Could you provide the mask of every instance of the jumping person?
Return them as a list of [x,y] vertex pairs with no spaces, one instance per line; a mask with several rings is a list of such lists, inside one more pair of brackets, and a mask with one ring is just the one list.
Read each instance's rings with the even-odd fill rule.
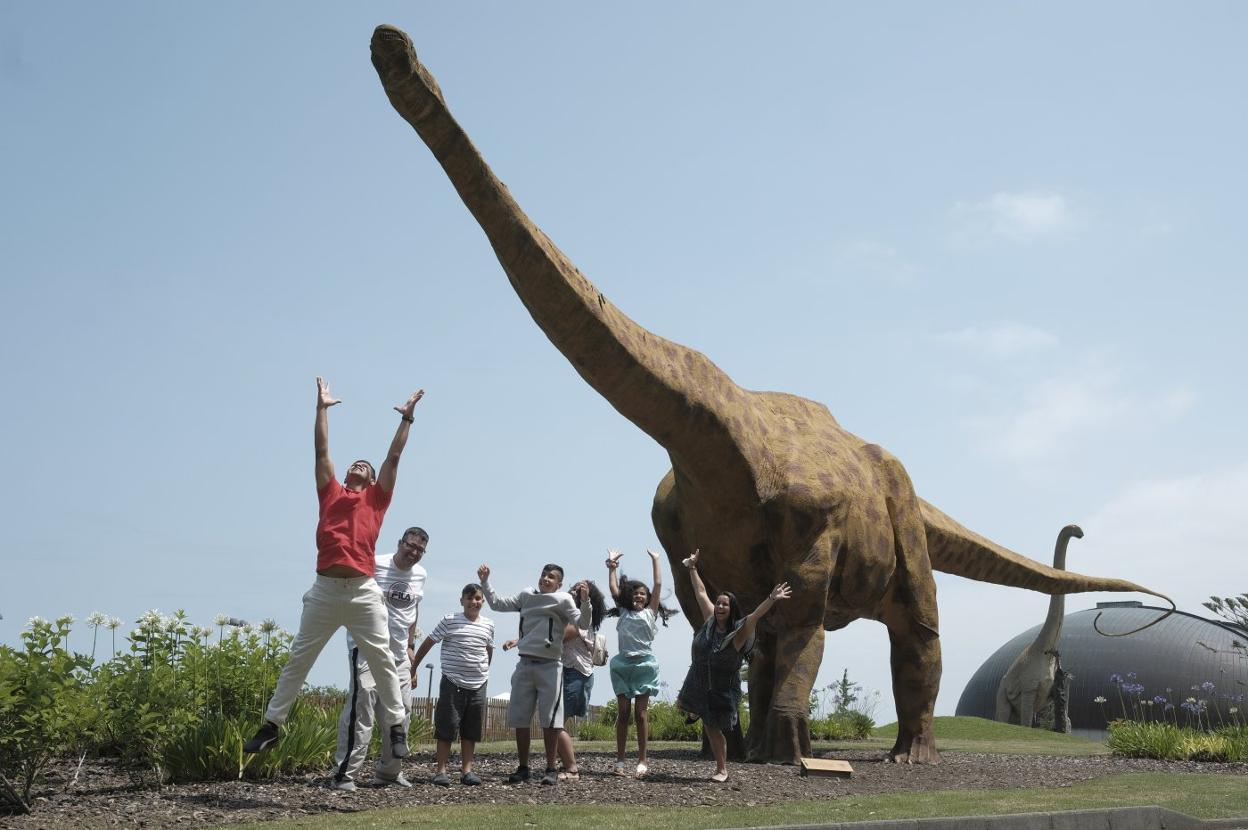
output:
[[[425,568],[419,564],[425,554],[429,539],[428,533],[420,527],[411,527],[404,532],[394,554],[377,554],[375,579],[384,596],[387,610],[390,648],[399,678],[406,712],[405,725],[410,716],[410,698],[412,667],[418,663],[412,654],[420,604],[427,575]],[[362,658],[353,637],[348,631],[347,646],[351,675],[347,698],[340,716],[333,788],[348,791],[356,790],[355,779],[365,760],[371,740],[374,722],[384,716],[371,670]],[[406,788],[412,785],[402,774],[402,761],[392,755],[389,733],[381,732],[381,752],[375,764],[374,785],[396,784]]]
[[705,623],[695,636],[692,645],[692,663],[677,699],[677,708],[702,719],[716,764],[711,780],[722,783],[728,780],[725,732],[737,724],[741,697],[739,669],[752,646],[757,623],[778,600],[788,599],[792,593],[789,584],[783,581],[747,616],[743,618],[736,596],[729,592],[720,592],[712,603],[697,570],[698,550],[683,562],[688,570]]
[[489,607],[496,612],[518,611],[520,615],[519,661],[512,675],[507,725],[515,730],[518,755],[518,768],[508,779],[508,783],[516,784],[530,781],[529,761],[532,718],[536,709],[542,727],[547,768],[540,782],[544,785],[557,785],[558,771],[555,765],[558,737],[563,728],[562,685],[562,658],[565,625],[574,624],[583,629],[589,628],[592,613],[588,591],[581,591],[583,582],[573,588],[582,599],[579,610],[571,595],[561,590],[564,574],[562,566],[547,564],[541,571],[537,589],[527,588],[514,596],[499,597],[489,582],[490,568],[483,564],[477,571]]
[[413,409],[425,393],[419,389],[403,405],[394,407],[402,417],[378,476],[369,462],[361,459],[349,465],[343,484],[336,481],[328,446],[328,409],[341,401],[332,397],[325,381],[319,377],[314,431],[315,477],[320,508],[317,530],[317,579],[304,597],[300,626],[266,712],[266,722],[244,746],[245,753],[257,753],[275,744],[290,710],[317,656],[338,628],[345,626],[353,637],[374,678],[394,759],[409,755],[405,723],[407,709],[402,698],[401,683],[389,645],[388,618],[384,597],[374,578],[376,541],[396,483],[398,464],[413,421]]
[[653,643],[660,619],[664,623],[675,612],[663,607],[660,602],[662,578],[659,554],[647,550],[652,562],[653,586],[648,588],[642,581],[621,579],[618,569],[622,552],[612,549],[606,562],[609,573],[609,588],[617,606],[607,614],[618,617],[617,630],[618,644],[617,653],[609,662],[610,675],[618,706],[616,725],[617,758],[614,769],[616,775],[627,776],[625,760],[631,708],[636,722],[639,757],[635,772],[637,779],[647,776],[648,704],[651,696],[659,693],[659,666],[653,650]]

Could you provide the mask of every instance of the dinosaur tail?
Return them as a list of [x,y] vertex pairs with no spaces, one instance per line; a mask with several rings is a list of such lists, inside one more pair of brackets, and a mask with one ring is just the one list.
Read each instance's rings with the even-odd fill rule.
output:
[[1124,636],[1154,625],[1175,611],[1175,603],[1167,596],[1126,580],[1113,578],[1088,576],[1070,571],[1056,569],[1013,552],[969,530],[927,502],[920,500],[926,531],[929,560],[934,570],[999,585],[1022,588],[1052,595],[1088,592],[1138,592],[1156,597],[1171,605],[1170,610],[1156,619],[1130,632],[1111,634],[1098,630],[1107,636]]

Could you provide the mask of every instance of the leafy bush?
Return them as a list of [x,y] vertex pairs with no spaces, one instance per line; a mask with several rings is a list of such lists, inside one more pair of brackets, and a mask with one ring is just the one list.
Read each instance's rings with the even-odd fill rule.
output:
[[90,658],[69,652],[65,646],[72,617],[62,617],[53,624],[36,617],[31,620],[30,629],[22,635],[23,647],[20,651],[0,645],[0,777],[0,793],[20,809],[28,810],[32,787],[50,760],[66,752],[78,750],[91,742],[100,720],[99,708],[89,692]]
[[811,738],[821,740],[864,740],[869,737],[875,726],[873,719],[862,711],[846,710],[823,718],[812,719],[809,724]]
[[1228,727],[1209,733],[1168,723],[1144,722],[1124,720],[1110,722],[1107,744],[1113,754],[1117,756],[1173,760],[1212,761],[1248,761],[1248,727],[1240,726]]

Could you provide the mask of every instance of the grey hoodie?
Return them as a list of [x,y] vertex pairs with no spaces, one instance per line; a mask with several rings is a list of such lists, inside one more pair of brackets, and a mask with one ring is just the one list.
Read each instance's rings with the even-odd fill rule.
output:
[[501,612],[520,611],[520,631],[517,649],[520,655],[558,661],[562,656],[564,627],[568,624],[575,624],[583,630],[587,630],[591,620],[591,608],[588,597],[578,610],[570,593],[560,591],[549,593],[542,593],[530,587],[513,596],[501,597],[496,594],[487,579],[482,585],[487,602],[492,610]]

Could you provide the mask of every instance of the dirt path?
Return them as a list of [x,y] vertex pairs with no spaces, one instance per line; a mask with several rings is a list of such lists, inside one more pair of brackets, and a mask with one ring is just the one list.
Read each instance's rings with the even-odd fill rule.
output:
[[731,765],[731,781],[725,786],[705,780],[714,767],[692,749],[653,752],[650,777],[644,782],[612,775],[613,754],[581,753],[582,780],[550,788],[535,783],[509,787],[504,780],[514,767],[514,755],[483,755],[476,766],[486,783],[476,788],[455,785],[447,790],[430,785],[432,756],[426,752],[409,759],[405,774],[416,784],[412,789],[362,787],[353,795],[328,789],[325,775],[281,779],[269,783],[221,782],[169,786],[159,792],[133,787],[128,778],[104,762],[86,765],[75,788],[65,789],[72,767],[55,769],[33,815],[0,815],[0,826],[22,830],[116,827],[194,827],[407,805],[463,803],[546,803],[752,806],[790,800],[806,801],[883,793],[962,789],[998,789],[1032,782],[1059,787],[1114,773],[1151,771],[1241,774],[1248,780],[1248,764],[1210,764],[1089,757],[1064,757],[947,753],[941,766],[903,766],[881,763],[879,751],[838,751],[835,756],[853,762],[856,774],[850,780],[802,778],[794,766]]

